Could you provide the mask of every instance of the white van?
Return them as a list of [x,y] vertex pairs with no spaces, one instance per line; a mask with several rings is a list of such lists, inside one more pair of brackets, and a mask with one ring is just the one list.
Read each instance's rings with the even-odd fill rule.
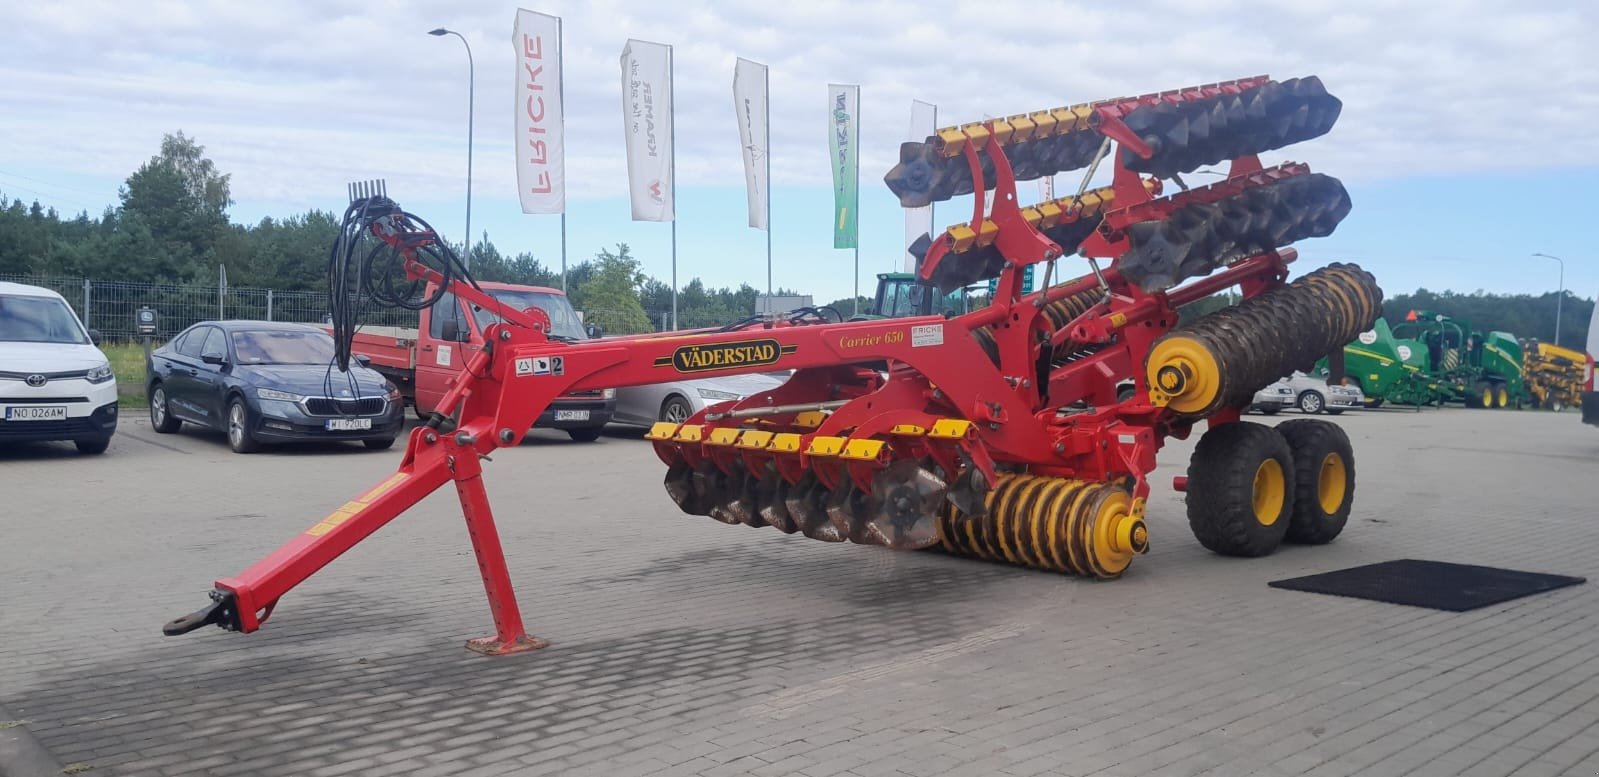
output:
[[0,281],[0,444],[18,441],[73,441],[82,454],[104,453],[117,427],[117,386],[107,359],[64,298],[48,289]]

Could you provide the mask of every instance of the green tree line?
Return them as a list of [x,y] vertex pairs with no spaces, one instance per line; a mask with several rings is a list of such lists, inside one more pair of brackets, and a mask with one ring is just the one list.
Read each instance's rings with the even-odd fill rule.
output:
[[[85,211],[72,216],[0,193],[0,275],[82,276],[102,281],[215,285],[219,266],[225,268],[231,286],[269,288],[284,291],[318,291],[326,289],[328,252],[340,228],[338,215],[321,209],[244,225],[229,220],[230,176],[218,169],[195,140],[179,132],[165,137],[157,154],[130,175],[119,190],[118,202],[95,217]],[[645,274],[625,243],[568,267],[566,287],[574,305],[609,333],[638,333],[670,325],[671,286]],[[758,291],[745,283],[736,289],[709,287],[696,277],[678,291],[678,319],[681,326],[721,325],[753,312]],[[470,268],[479,280],[562,288],[560,269],[548,267],[529,252],[503,254],[484,233],[471,247]]]
[[[211,285],[220,266],[225,267],[230,284],[288,291],[325,289],[327,253],[339,229],[339,216],[321,209],[242,225],[229,220],[230,176],[218,169],[195,140],[180,132],[166,136],[156,154],[131,174],[119,191],[118,202],[95,217],[84,211],[66,218],[51,208],[0,195],[0,274],[78,276],[107,281]],[[609,333],[633,333],[668,327],[667,313],[672,307],[671,286],[645,274],[625,243],[567,268],[567,289],[574,305]],[[1520,337],[1553,341],[1557,294],[1513,295],[1422,290],[1394,296],[1383,304],[1389,321],[1402,320],[1411,309],[1423,309],[1469,321],[1475,329],[1508,331]],[[711,288],[695,277],[678,290],[678,321],[684,327],[719,325],[747,316],[754,310],[758,293],[753,287]],[[470,266],[478,279],[560,288],[561,275],[528,252],[502,253],[485,234],[471,247]],[[1582,348],[1594,302],[1566,292],[1562,305],[1561,343]],[[846,316],[870,307],[870,298],[845,298],[828,303]],[[1184,319],[1228,304],[1220,295],[1188,306]]]

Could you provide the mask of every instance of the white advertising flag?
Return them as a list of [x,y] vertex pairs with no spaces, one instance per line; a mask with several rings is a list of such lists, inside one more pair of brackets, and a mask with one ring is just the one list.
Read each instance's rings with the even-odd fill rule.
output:
[[[919,143],[923,142],[936,131],[936,120],[937,110],[935,105],[917,100],[913,100],[911,108],[911,116],[908,140]],[[908,248],[922,235],[931,233],[933,226],[933,216],[932,205],[905,210],[905,244]],[[905,272],[915,272],[917,268],[917,258],[907,250],[905,257]]]
[[734,99],[746,178],[750,228],[768,230],[767,215],[769,129],[767,121],[768,111],[768,74],[766,65],[740,58],[736,62],[733,84]]
[[625,136],[633,221],[675,221],[673,175],[672,100],[672,55],[671,46],[629,39],[621,55],[621,70]]
[[516,169],[520,203],[524,214],[564,214],[564,122],[562,100],[562,61],[560,43],[560,18],[519,8],[514,22],[513,47],[518,61],[514,97]]

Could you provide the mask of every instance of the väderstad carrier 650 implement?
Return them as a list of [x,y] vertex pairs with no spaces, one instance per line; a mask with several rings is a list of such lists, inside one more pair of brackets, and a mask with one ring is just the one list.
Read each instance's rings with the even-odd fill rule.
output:
[[[793,377],[774,390],[710,407],[684,424],[657,424],[647,436],[666,468],[666,491],[684,512],[829,541],[925,549],[1102,579],[1119,577],[1150,542],[1143,519],[1158,448],[1206,422],[1185,479],[1189,522],[1201,544],[1221,554],[1253,556],[1271,552],[1282,540],[1327,543],[1342,530],[1353,500],[1355,471],[1349,440],[1336,425],[1305,419],[1270,428],[1238,420],[1254,391],[1339,349],[1376,320],[1381,294],[1370,274],[1338,263],[1288,281],[1292,242],[1330,233],[1351,207],[1341,183],[1295,162],[1264,168],[1256,155],[1328,132],[1341,106],[1316,80],[1256,78],[1074,106],[942,129],[922,143],[907,143],[886,182],[907,207],[975,192],[972,218],[922,242],[924,299],[997,276],[994,304],[967,314],[834,323],[817,311],[752,319],[720,329],[573,342],[551,338],[541,310],[506,310],[475,286],[427,225],[380,196],[353,202],[333,263],[336,301],[367,295],[389,304],[425,305],[447,290],[501,316],[433,417],[412,433],[399,472],[336,510],[244,573],[216,581],[211,605],[164,627],[172,635],[210,624],[244,632],[255,631],[290,589],[439,487],[454,482],[476,552],[498,633],[468,646],[485,653],[509,653],[542,645],[524,631],[481,478],[484,455],[519,443],[543,408],[565,392],[789,368]],[[1025,207],[1017,202],[1016,181],[1086,167],[1079,194]],[[1179,327],[1176,308],[1235,285],[1244,291],[1241,304]],[[1231,164],[1225,181],[1187,188],[1180,174],[1223,161]],[[1091,271],[1052,285],[1057,264],[1075,251]],[[345,268],[357,239],[377,244],[355,273]],[[1112,186],[1090,190],[1086,184],[1102,161],[1114,167]],[[1023,270],[1041,264],[1041,292],[1020,294]],[[1117,387],[1131,379],[1138,391],[1118,402]],[[336,329],[353,307],[335,309]]]

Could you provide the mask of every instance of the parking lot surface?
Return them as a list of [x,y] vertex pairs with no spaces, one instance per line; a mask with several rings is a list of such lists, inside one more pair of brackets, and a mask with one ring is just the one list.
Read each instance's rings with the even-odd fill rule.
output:
[[485,476],[526,621],[551,647],[506,659],[477,656],[461,645],[493,629],[456,499],[446,488],[286,596],[262,631],[246,636],[213,629],[164,639],[159,624],[203,605],[212,580],[238,572],[393,470],[401,455],[346,446],[232,455],[217,435],[157,435],[131,411],[105,457],[78,457],[68,445],[0,450],[0,716],[33,735],[63,767],[96,775],[846,775],[1563,775],[1599,773],[1599,586],[1586,584],[1471,612],[1451,613],[1273,589],[1270,580],[1400,558],[1422,558],[1599,578],[1599,433],[1568,414],[1453,410],[1349,412],[1338,418],[1356,445],[1358,481],[1354,515],[1342,538],[1327,547],[1287,547],[1262,560],[1221,559],[1193,541],[1170,476],[1183,474],[1195,437],[1163,451],[1148,516],[1153,547],[1120,581],[1100,583],[928,554],[831,544],[679,514],[659,485],[664,468],[635,433],[584,445],[543,433],[487,463]]

